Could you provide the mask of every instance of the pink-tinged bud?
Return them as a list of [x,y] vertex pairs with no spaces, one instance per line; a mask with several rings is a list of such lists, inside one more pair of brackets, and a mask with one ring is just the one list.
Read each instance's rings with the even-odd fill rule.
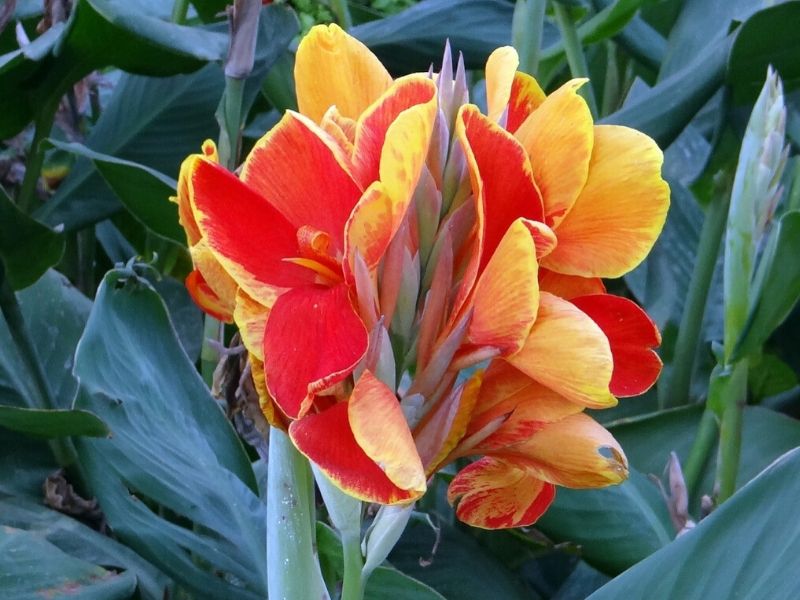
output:
[[259,14],[263,4],[257,0],[235,0],[229,11],[230,44],[225,63],[225,76],[237,79],[243,79],[249,76],[253,68],[259,19]]
[[445,312],[453,282],[453,255],[451,237],[446,232],[441,250],[434,267],[434,274],[430,290],[427,292],[419,326],[417,353],[417,370],[422,371],[430,358],[433,350],[433,345],[445,320]]
[[418,236],[418,244],[421,263],[425,270],[433,247],[435,237],[439,226],[442,202],[441,195],[429,170],[423,167],[418,185],[414,193],[413,203],[416,210],[416,216]]

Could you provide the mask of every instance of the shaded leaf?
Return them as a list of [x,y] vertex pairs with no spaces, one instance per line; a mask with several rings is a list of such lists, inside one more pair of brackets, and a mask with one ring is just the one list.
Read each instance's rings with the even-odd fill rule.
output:
[[90,412],[82,410],[70,410],[62,409],[46,410],[4,406],[0,405],[0,426],[25,434],[47,438],[77,436],[106,437],[111,433],[100,418]]

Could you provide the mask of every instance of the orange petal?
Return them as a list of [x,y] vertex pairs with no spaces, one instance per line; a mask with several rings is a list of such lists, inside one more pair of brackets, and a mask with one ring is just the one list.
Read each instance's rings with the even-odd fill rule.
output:
[[410,431],[398,399],[392,391],[369,371],[365,371],[357,381],[348,404],[348,417],[355,440],[368,456],[381,468],[392,483],[402,489],[422,493],[426,490],[426,477]]
[[287,431],[287,426],[284,422],[284,417],[277,408],[267,389],[263,365],[263,362],[255,357],[251,354],[249,358],[254,387],[258,395],[260,408],[263,415],[271,426]]
[[528,526],[538,520],[552,502],[555,495],[555,487],[537,478],[534,472],[524,466],[488,457],[484,457],[461,470],[452,481],[448,489],[448,501],[456,506],[456,515],[462,521],[472,526],[487,529],[496,529]]
[[594,294],[602,294],[606,291],[605,286],[600,278],[588,278],[563,274],[543,268],[539,268],[539,286],[541,291],[547,292],[565,299],[569,300],[575,297]]
[[541,192],[547,223],[557,225],[575,202],[587,179],[593,143],[593,123],[591,113],[583,98],[576,92],[587,80],[578,78],[565,84],[545,99],[542,103],[518,128],[515,135],[528,152],[535,180]]
[[250,297],[244,290],[238,289],[233,316],[238,328],[243,344],[251,355],[263,362],[263,347],[264,333],[270,310],[271,309]]
[[232,321],[231,307],[217,295],[204,279],[202,273],[196,269],[189,273],[185,280],[185,285],[189,294],[197,306],[206,313],[220,321],[228,323]]
[[476,285],[472,304],[473,314],[467,333],[468,342],[477,346],[491,346],[500,350],[504,354],[511,354],[519,350],[525,342],[536,317],[539,299],[536,251],[532,237],[522,218],[512,223],[489,260]]
[[256,143],[244,163],[240,178],[270,203],[296,228],[307,226],[329,234],[335,249],[341,251],[343,247],[344,225],[362,193],[347,171],[349,160],[330,136],[303,115],[289,111],[280,122]]
[[495,49],[490,55],[485,66],[486,84],[486,93],[488,109],[488,117],[494,121],[499,122],[508,105],[511,95],[511,90],[519,62],[519,58],[515,48],[508,46]]
[[572,302],[595,321],[603,331],[608,339],[614,360],[614,366],[609,390],[615,395],[624,397],[642,394],[654,384],[661,371],[662,363],[654,348],[660,345],[661,337],[656,326],[643,309],[628,299],[608,294],[575,297]]
[[349,119],[346,119],[339,114],[335,105],[330,107],[323,117],[320,124],[321,129],[330,135],[340,148],[344,155],[351,156],[354,148],[352,136],[351,138],[345,130],[349,123],[352,129],[353,134],[355,122]]
[[342,116],[355,119],[391,85],[392,78],[374,54],[362,43],[345,32],[335,24],[314,26],[300,42],[296,55],[294,72],[298,105],[300,112],[319,122],[330,106],[335,105]]
[[272,307],[264,335],[265,372],[270,393],[285,414],[294,419],[302,417],[309,409],[315,395],[347,378],[367,351],[368,335],[364,325],[352,306],[347,286],[341,284],[331,288],[309,285],[292,289],[279,296]]
[[569,302],[547,293],[542,292],[536,321],[522,349],[507,359],[517,369],[572,401],[593,408],[603,408],[616,405],[617,401],[608,390],[614,364],[608,340],[603,332],[590,317]]
[[557,237],[555,233],[552,229],[542,222],[525,219],[524,222],[534,240],[536,248],[536,258],[540,259],[551,253],[557,244]]
[[544,101],[546,96],[536,80],[531,76],[522,72],[516,72],[514,78],[511,88],[506,125],[507,130],[514,133],[530,114],[540,106]]
[[627,460],[620,446],[609,432],[587,415],[579,413],[547,425],[526,441],[495,455],[507,459],[523,461],[539,478],[554,484],[574,488],[594,488],[620,483],[627,478],[628,470]]
[[547,268],[563,273],[588,277],[619,277],[635,268],[648,254],[663,226],[669,205],[669,187],[661,177],[662,153],[653,140],[644,134],[623,126],[604,125],[595,127],[594,142],[588,179],[583,190],[569,213],[557,227],[558,247],[542,261]]
[[392,482],[387,475],[364,451],[355,439],[348,417],[348,402],[340,402],[319,413],[308,415],[290,425],[289,434],[297,449],[318,466],[321,471],[338,487],[348,494],[363,501],[384,504],[396,504],[414,500],[422,494],[418,491],[401,489]]

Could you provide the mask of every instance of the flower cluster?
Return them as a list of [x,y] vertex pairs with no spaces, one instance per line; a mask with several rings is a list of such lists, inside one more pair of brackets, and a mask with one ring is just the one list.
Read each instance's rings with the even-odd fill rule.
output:
[[425,492],[428,478],[459,458],[477,457],[453,478],[447,494],[461,520],[486,529],[532,524],[553,500],[556,485],[580,488],[620,483],[628,473],[625,455],[611,435],[583,411],[616,405],[616,397],[640,394],[653,384],[662,366],[654,350],[661,338],[648,316],[630,300],[606,293],[601,277],[621,277],[643,260],[664,224],[670,193],[660,174],[662,154],[650,138],[626,127],[595,125],[575,79],[547,96],[531,76],[516,71],[519,62],[513,48],[499,48],[486,64],[488,115],[470,103],[463,63],[454,68],[448,50],[440,72],[393,78],[362,43],[332,25],[314,27],[297,48],[295,75],[299,112],[290,112],[254,146],[237,175],[217,165],[213,144],[184,161],[177,200],[196,268],[186,283],[197,303],[219,319],[236,322],[248,351],[263,410],[271,425],[287,430],[296,447],[342,490],[362,500],[384,504],[411,503]]

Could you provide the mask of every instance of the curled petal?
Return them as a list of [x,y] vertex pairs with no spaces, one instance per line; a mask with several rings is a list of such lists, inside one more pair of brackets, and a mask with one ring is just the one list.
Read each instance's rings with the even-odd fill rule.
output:
[[608,294],[575,297],[572,302],[596,322],[608,338],[614,362],[610,391],[617,396],[625,397],[642,394],[654,384],[661,370],[662,363],[654,348],[660,345],[661,339],[658,329],[646,312],[633,302],[625,298]]
[[514,133],[530,114],[540,106],[544,101],[546,96],[536,80],[531,76],[522,72],[516,72],[514,78],[511,89],[506,126],[507,130]]
[[347,156],[351,156],[354,148],[352,134],[354,134],[355,122],[349,119],[346,119],[339,114],[336,105],[330,107],[323,117],[320,124],[321,129],[331,136],[343,153]]
[[219,262],[202,237],[195,245],[190,247],[190,253],[196,270],[187,277],[186,285],[191,296],[202,309],[221,321],[231,322],[238,287],[236,283]]
[[253,299],[243,290],[239,289],[236,295],[236,301],[233,316],[243,343],[250,355],[255,357],[263,363],[263,344],[265,327],[270,312],[270,308]]
[[484,457],[461,470],[452,481],[448,489],[448,501],[456,506],[456,515],[462,521],[470,525],[485,529],[496,529],[528,526],[538,520],[555,498],[555,487],[537,478],[535,473],[524,465],[491,457]]
[[585,83],[586,79],[576,79],[565,84],[545,99],[518,128],[515,135],[528,153],[535,180],[541,192],[547,223],[557,225],[573,205],[587,180],[593,144],[593,121],[588,107],[577,91]]
[[541,292],[540,305],[536,321],[522,349],[507,359],[514,367],[573,402],[593,408],[603,408],[616,405],[617,401],[608,389],[614,363],[608,340],[603,332],[591,318],[569,302],[547,293]]
[[209,284],[208,284],[199,270],[195,269],[189,273],[185,280],[185,285],[189,294],[197,306],[201,308],[204,312],[221,321],[228,323],[232,321],[231,308],[229,304],[216,294]]
[[494,121],[499,122],[508,105],[511,95],[512,86],[516,70],[519,65],[519,58],[515,48],[508,46],[504,46],[493,51],[487,61],[485,70],[486,78],[486,91],[488,110],[488,117]]
[[392,483],[402,489],[423,494],[426,488],[426,477],[410,431],[398,399],[392,391],[369,371],[365,371],[358,380],[348,403],[348,417],[355,440],[364,451],[383,471]]
[[650,250],[663,226],[669,205],[669,187],[661,177],[662,153],[653,140],[640,132],[621,126],[606,125],[595,127],[594,142],[588,180],[569,213],[557,227],[558,247],[542,261],[545,267],[562,273],[587,277],[618,277],[630,271],[640,263]]
[[295,79],[299,111],[318,122],[331,105],[335,105],[342,116],[355,119],[391,85],[392,78],[374,54],[362,43],[345,32],[335,24],[314,26],[299,44],[295,61]]
[[292,289],[279,296],[272,307],[264,335],[265,372],[270,393],[285,414],[294,419],[302,417],[309,409],[315,395],[346,378],[366,353],[368,340],[366,328],[353,308],[347,287],[343,284],[332,287],[310,285]]
[[385,504],[396,504],[414,500],[422,494],[418,491],[401,489],[390,480],[387,475],[365,452],[355,439],[348,416],[348,402],[340,402],[319,413],[309,415],[292,423],[289,428],[290,437],[298,450],[318,466],[323,473],[338,487],[352,496],[364,501]]
[[606,290],[605,286],[600,278],[589,278],[563,274],[543,268],[539,268],[539,284],[540,290],[568,300],[580,296],[598,294],[604,294]]
[[285,422],[285,418],[276,406],[267,389],[263,365],[263,362],[251,354],[249,358],[254,387],[258,395],[260,409],[269,424],[284,431],[287,431],[287,426]]

